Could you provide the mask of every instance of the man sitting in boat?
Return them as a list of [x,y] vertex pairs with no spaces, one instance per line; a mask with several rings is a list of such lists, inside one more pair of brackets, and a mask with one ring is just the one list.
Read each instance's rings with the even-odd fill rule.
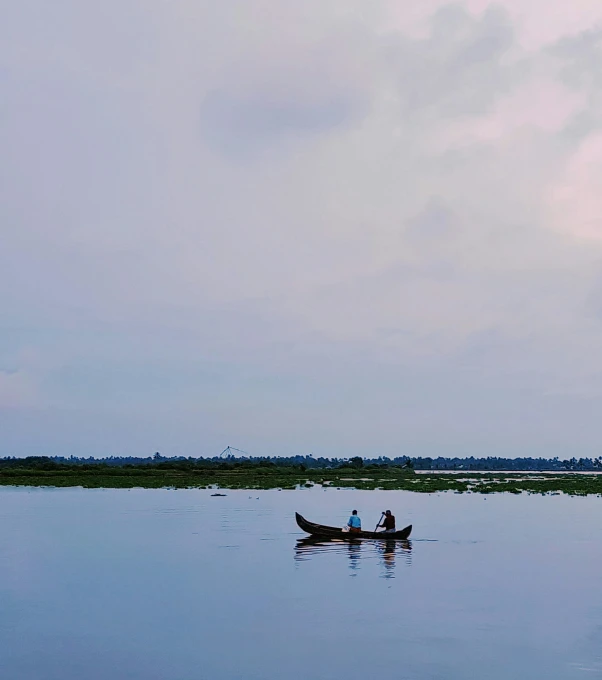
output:
[[357,533],[361,531],[361,521],[357,513],[358,512],[354,508],[348,522],[349,531],[352,532]]
[[385,529],[384,533],[393,533],[396,531],[395,524],[395,518],[392,514],[390,510],[387,510],[384,514],[384,518],[382,522],[377,526]]

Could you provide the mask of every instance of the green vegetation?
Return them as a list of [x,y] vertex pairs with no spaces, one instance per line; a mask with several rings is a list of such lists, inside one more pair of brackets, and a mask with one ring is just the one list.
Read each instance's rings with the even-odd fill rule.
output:
[[103,462],[77,463],[60,462],[44,457],[0,460],[0,485],[106,488],[149,488],[294,489],[321,484],[333,488],[404,490],[425,493],[431,493],[444,491],[482,493],[506,492],[515,493],[564,493],[572,495],[602,495],[602,475],[543,473],[529,473],[462,471],[459,475],[438,472],[417,475],[411,465],[367,464],[358,458],[330,467],[306,469],[305,465],[280,465],[268,460],[176,460],[162,459],[142,464],[109,465]]

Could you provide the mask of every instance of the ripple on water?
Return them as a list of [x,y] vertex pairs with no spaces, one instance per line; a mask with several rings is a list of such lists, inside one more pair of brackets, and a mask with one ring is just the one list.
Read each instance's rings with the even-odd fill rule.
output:
[[380,541],[362,540],[348,540],[316,538],[309,537],[298,540],[295,549],[295,561],[300,562],[305,562],[315,559],[319,559],[324,555],[340,555],[347,558],[350,575],[355,575],[361,567],[362,563],[368,560],[379,560],[383,569],[380,577],[387,578],[394,578],[396,565],[400,563],[410,566],[412,559],[412,543],[409,539],[405,541],[395,540]]

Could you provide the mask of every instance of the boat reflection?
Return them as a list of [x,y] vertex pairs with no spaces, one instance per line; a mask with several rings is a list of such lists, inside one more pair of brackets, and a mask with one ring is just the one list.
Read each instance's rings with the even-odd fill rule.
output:
[[297,540],[295,548],[295,560],[301,562],[309,560],[320,554],[345,554],[348,559],[348,565],[353,576],[357,573],[365,559],[379,558],[383,570],[381,574],[382,578],[394,578],[395,567],[400,560],[407,565],[411,565],[412,551],[412,544],[410,540],[360,540],[317,537],[312,536]]

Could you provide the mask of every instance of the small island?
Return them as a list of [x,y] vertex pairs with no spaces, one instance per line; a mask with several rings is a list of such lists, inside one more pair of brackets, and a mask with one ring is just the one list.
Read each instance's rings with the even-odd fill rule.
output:
[[49,457],[7,458],[0,459],[0,485],[9,486],[107,488],[202,488],[215,490],[232,489],[299,489],[315,487],[396,490],[430,493],[444,492],[491,494],[501,492],[543,494],[602,495],[602,463],[602,458],[571,459],[562,461],[556,459],[446,458],[430,459],[409,457],[364,459],[357,457],[346,459],[330,459],[307,456],[249,458],[226,457],[200,458],[166,457],[156,453],[153,457],[143,458],[114,457],[101,459]]

